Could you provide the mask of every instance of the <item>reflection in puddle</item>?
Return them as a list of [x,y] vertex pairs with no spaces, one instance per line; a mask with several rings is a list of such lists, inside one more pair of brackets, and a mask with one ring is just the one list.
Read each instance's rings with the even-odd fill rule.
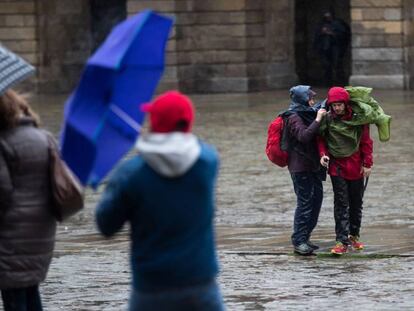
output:
[[[360,258],[356,260],[325,258],[304,258],[291,256],[290,237],[295,201],[290,178],[287,170],[275,167],[267,160],[264,150],[268,123],[288,105],[288,91],[269,92],[267,94],[192,96],[197,106],[195,133],[218,148],[221,158],[221,167],[217,192],[217,235],[222,272],[220,278],[228,310],[325,310],[337,308],[339,303],[365,310],[414,310],[414,258]],[[104,187],[100,187],[97,193],[87,190],[87,208],[59,227],[55,256],[48,277],[42,289],[47,310],[120,310],[126,308],[130,283],[128,250],[129,246],[127,229],[113,239],[106,239],[97,234],[94,222],[94,205]],[[371,130],[374,141],[374,168],[365,197],[362,235],[368,246],[365,254],[413,254],[414,226],[414,183],[414,149],[412,145],[414,134],[414,93],[397,91],[374,91],[374,95],[387,113],[393,116],[390,143],[380,143],[374,125]],[[329,181],[324,184],[325,196],[318,227],[313,238],[320,243],[323,253],[332,245],[334,234],[331,185]],[[45,127],[58,135],[61,125],[64,96],[34,97],[36,111],[40,113]],[[327,90],[320,90],[317,94],[324,94]]]

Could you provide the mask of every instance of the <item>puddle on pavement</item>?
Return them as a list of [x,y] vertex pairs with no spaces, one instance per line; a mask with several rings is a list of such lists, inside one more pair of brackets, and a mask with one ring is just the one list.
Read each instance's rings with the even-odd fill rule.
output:
[[[267,160],[264,151],[268,123],[288,105],[288,91],[279,91],[260,94],[193,96],[197,107],[195,133],[217,147],[221,157],[221,168],[217,191],[217,220],[219,251],[222,271],[219,278],[228,310],[327,310],[340,305],[363,310],[414,310],[414,261],[413,257],[349,260],[326,258],[303,258],[290,255],[289,237],[295,201],[290,178],[286,170],[275,167]],[[93,218],[93,208],[103,188],[99,187],[97,194],[88,189],[86,209],[59,227],[55,256],[47,280],[42,287],[46,310],[118,310],[126,308],[130,285],[128,249],[129,245],[127,233],[123,232],[114,239],[105,239],[97,234]],[[409,240],[407,248],[402,243],[398,250],[413,254],[414,226],[414,151],[412,147],[414,134],[414,93],[398,91],[374,91],[374,95],[387,113],[393,116],[390,143],[380,143],[374,125],[370,128],[374,141],[375,164],[366,195],[362,228],[374,228],[368,240],[378,248],[373,253],[381,253],[381,246]],[[45,127],[58,135],[62,118],[62,106],[65,96],[43,96],[33,98],[36,110],[40,113]],[[316,237],[327,248],[331,246],[333,233],[333,218],[331,185],[329,181],[324,184],[325,196]],[[238,255],[230,251],[257,251],[258,254]],[[282,249],[276,256],[264,253]],[[318,94],[325,94],[327,90],[318,90]]]

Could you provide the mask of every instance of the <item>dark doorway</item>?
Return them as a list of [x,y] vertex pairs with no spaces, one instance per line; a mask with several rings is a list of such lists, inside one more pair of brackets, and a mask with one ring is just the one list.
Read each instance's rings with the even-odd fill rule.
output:
[[111,30],[114,25],[123,20],[127,17],[127,9],[126,4],[127,0],[90,0],[91,24],[92,41],[92,45],[93,51],[102,43]]
[[[296,71],[301,84],[306,84],[314,86],[323,86],[328,87],[334,85],[347,85],[351,72],[350,15],[350,0],[318,0],[314,1],[302,0],[295,0],[295,49]],[[336,28],[333,36],[331,31],[325,27],[326,23],[323,21],[324,13],[329,12],[335,21]],[[339,48],[337,44],[333,53],[329,45],[333,42],[339,42]],[[327,31],[331,34],[329,36],[325,35]],[[332,40],[334,37],[341,38]],[[329,19],[329,14],[325,19]]]

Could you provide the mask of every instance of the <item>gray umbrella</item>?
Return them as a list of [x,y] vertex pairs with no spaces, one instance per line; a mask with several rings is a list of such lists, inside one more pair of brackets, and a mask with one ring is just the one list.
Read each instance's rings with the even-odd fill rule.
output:
[[25,79],[31,75],[35,73],[35,68],[19,56],[15,54],[0,44],[0,95],[4,93],[8,89],[19,82]]

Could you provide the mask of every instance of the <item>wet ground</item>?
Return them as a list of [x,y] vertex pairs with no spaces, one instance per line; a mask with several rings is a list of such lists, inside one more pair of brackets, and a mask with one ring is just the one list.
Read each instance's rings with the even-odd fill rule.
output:
[[[325,197],[318,226],[312,239],[322,247],[316,257],[298,257],[291,254],[290,237],[295,201],[288,172],[271,164],[264,153],[268,123],[288,104],[286,91],[260,94],[192,96],[197,106],[196,134],[217,147],[221,156],[221,168],[217,192],[217,239],[222,272],[219,279],[228,310],[410,310],[414,310],[414,165],[414,92],[377,91],[373,94],[381,103],[385,111],[393,116],[391,142],[379,143],[375,126],[370,126],[374,141],[374,167],[365,196],[362,236],[368,247],[361,253],[352,253],[340,258],[332,258],[327,252],[334,242],[334,230],[331,186],[329,180],[325,184]],[[46,310],[124,310],[127,304],[130,278],[129,274],[127,230],[108,241],[97,234],[93,218],[94,207],[102,188],[95,193],[87,190],[87,208],[59,227],[55,256],[47,280],[41,287]],[[43,118],[45,127],[57,133],[60,126],[63,97],[37,97],[35,106]],[[319,90],[320,95],[327,91]]]

